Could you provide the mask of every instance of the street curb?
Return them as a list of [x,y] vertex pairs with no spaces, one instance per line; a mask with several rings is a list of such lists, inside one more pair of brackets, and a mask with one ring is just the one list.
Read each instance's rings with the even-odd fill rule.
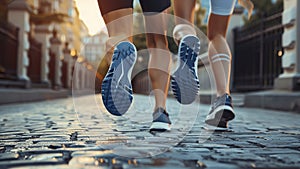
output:
[[290,92],[274,90],[270,90],[272,91],[265,91],[261,92],[249,93],[245,95],[245,107],[252,107],[259,108],[276,110],[291,111],[300,113],[300,92]]
[[[255,92],[251,93],[239,94],[232,93],[233,103],[234,107],[241,107],[258,108],[274,110],[279,110],[292,112],[296,112],[300,113],[300,92],[290,92],[275,90],[271,90],[269,91]],[[200,93],[200,103],[205,104],[211,104],[212,95],[208,93]],[[238,97],[240,98],[235,98]]]
[[61,98],[67,98],[72,93],[68,90],[64,89],[59,90],[45,89],[25,89],[27,90],[21,89],[11,89],[1,88],[0,91],[0,96],[1,94],[0,101],[0,105],[2,104],[19,103],[28,102],[39,101],[56,99]]

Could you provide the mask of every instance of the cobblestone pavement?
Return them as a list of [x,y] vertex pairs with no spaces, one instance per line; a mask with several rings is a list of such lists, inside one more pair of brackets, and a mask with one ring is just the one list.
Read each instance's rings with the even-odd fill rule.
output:
[[[213,130],[205,127],[203,120],[209,109],[208,105],[193,104],[182,108],[174,99],[168,99],[168,108],[173,124],[172,132],[156,133],[149,133],[148,128],[151,121],[151,116],[153,101],[149,97],[136,95],[134,107],[123,117],[114,117],[105,112],[98,102],[99,96],[85,96],[75,99],[75,105],[72,98],[32,103],[0,106],[0,168],[98,168],[173,168],[300,168],[300,114],[272,111],[258,109],[236,108],[237,116],[228,130]],[[74,105],[77,110],[75,114]]]

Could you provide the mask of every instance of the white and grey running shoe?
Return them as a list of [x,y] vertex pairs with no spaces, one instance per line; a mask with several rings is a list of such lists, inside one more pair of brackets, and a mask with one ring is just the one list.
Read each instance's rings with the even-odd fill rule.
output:
[[113,115],[120,116],[127,112],[127,111],[131,105],[133,99],[133,95],[131,81],[131,75],[133,67],[136,61],[137,55],[136,48],[132,43],[128,42],[121,42],[116,45],[112,58],[112,62],[102,84],[102,99],[105,106],[108,111]]
[[224,96],[217,97],[212,105],[211,109],[210,109],[209,113],[206,118],[205,123],[209,125],[216,126],[216,127],[227,128],[228,126],[228,122],[234,119],[235,117],[235,115],[232,104],[232,99],[230,95],[226,94],[222,95]]
[[162,108],[157,108],[153,114],[153,118],[152,125],[150,127],[150,132],[153,131],[159,131],[161,132],[166,131],[170,131],[171,129],[171,122],[169,118],[169,114]]
[[187,35],[182,38],[180,42],[178,51],[179,61],[179,65],[174,73],[172,74],[171,79],[171,84],[172,90],[178,102],[182,104],[189,104],[193,102],[196,98],[198,95],[200,85],[197,73],[197,69],[198,57],[200,50],[200,41],[197,36],[191,35]]

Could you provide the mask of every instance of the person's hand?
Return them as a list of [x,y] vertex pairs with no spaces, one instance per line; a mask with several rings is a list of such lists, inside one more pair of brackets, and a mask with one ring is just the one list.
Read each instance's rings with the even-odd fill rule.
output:
[[247,9],[248,13],[248,18],[249,20],[251,16],[254,8],[254,5],[252,1],[250,0],[238,0],[238,3],[243,7],[246,9]]

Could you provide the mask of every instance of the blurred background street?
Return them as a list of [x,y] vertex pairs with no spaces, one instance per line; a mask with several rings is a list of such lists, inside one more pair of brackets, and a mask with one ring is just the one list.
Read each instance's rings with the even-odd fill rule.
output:
[[[135,96],[135,104],[124,118],[111,117],[102,106],[100,94],[102,80],[108,68],[106,43],[108,35],[102,18],[96,0],[1,0],[0,5],[0,168],[14,167],[83,168],[240,168],[300,168],[300,131],[299,127],[300,97],[300,2],[296,0],[253,0],[255,7],[251,19],[247,19],[247,12],[237,4],[231,18],[227,34],[227,40],[232,52],[232,71],[230,84],[237,117],[230,125],[229,129],[224,131],[207,128],[203,122],[215,94],[210,76],[210,68],[207,51],[208,42],[205,38],[201,39],[201,48],[198,65],[198,74],[201,88],[199,98],[191,105],[182,107],[174,100],[171,90],[168,101],[168,110],[175,125],[171,132],[158,134],[147,132],[151,121],[152,104],[149,100],[152,92],[147,69],[149,54],[146,48],[145,34],[135,34],[132,39],[138,50],[137,61],[132,74],[132,83]],[[207,20],[209,9],[209,1],[198,0],[195,12],[195,24],[205,35],[207,30]],[[138,1],[134,1],[134,33],[144,29],[143,18],[138,14],[142,11]],[[167,39],[174,67],[177,62],[177,47],[171,36]],[[172,34],[175,20],[169,19],[168,35]],[[185,115],[183,119],[179,118],[178,110]],[[172,7],[167,13],[173,14]]]
[[[152,116],[148,104],[140,105],[130,112],[136,116],[134,121],[125,118],[112,116],[107,113],[100,112],[95,105],[87,104],[96,97],[100,99],[99,95],[94,96],[84,96],[76,98],[78,103],[83,103],[75,107],[86,105],[86,108],[78,109],[76,114],[72,98],[24,104],[16,104],[0,106],[1,115],[0,120],[1,131],[0,136],[0,168],[12,167],[33,168],[135,168],[298,168],[300,164],[300,115],[287,112],[248,108],[236,107],[237,117],[229,126],[229,130],[211,130],[204,125],[204,120],[210,106],[196,104],[189,106],[182,111],[185,117],[191,117],[182,119],[175,114],[178,104],[175,99],[170,98],[167,105],[173,125],[171,132],[164,132],[160,134],[151,133],[148,131]],[[141,101],[147,104],[148,96],[135,95],[135,101]],[[187,133],[182,133],[188,125],[192,127]],[[189,119],[195,119],[195,124]],[[195,116],[199,110],[199,117]]]

